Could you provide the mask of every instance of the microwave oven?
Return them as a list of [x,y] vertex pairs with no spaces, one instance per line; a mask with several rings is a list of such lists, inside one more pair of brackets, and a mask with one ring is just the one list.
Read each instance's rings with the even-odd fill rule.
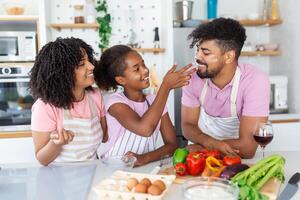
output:
[[271,91],[270,94],[270,112],[271,114],[282,113],[287,113],[288,111],[288,97],[287,93],[288,79],[286,76],[270,76]]
[[0,31],[0,62],[23,62],[34,61],[37,51],[36,37],[36,33],[32,31]]

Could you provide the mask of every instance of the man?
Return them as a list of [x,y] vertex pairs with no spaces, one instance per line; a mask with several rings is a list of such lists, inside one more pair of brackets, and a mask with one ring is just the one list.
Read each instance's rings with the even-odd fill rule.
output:
[[193,74],[189,85],[183,88],[182,105],[182,126],[184,136],[190,141],[203,147],[219,149],[224,154],[238,154],[243,158],[250,158],[254,156],[257,148],[257,144],[253,138],[253,132],[259,122],[264,122],[268,120],[269,108],[270,85],[268,76],[249,64],[242,64],[237,62],[246,37],[245,30],[238,22],[232,19],[219,18],[205,24],[202,24],[192,32],[189,36],[192,40],[191,48],[196,45],[197,49],[195,58],[198,71]]

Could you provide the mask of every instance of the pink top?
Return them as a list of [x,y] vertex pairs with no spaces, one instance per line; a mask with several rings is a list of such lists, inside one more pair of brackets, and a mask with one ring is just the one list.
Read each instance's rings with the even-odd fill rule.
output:
[[[243,116],[254,116],[261,117],[270,115],[269,114],[270,84],[268,76],[253,66],[249,64],[239,64],[241,72],[240,84],[239,85],[236,104],[238,117]],[[233,80],[222,89],[220,89],[210,80],[208,80],[208,87],[204,103],[204,107],[207,114],[214,117],[231,117],[230,108],[230,97],[233,81]],[[182,104],[188,107],[199,107],[200,103],[199,96],[206,80],[199,78],[195,71],[192,77],[189,85],[183,88],[182,100]]]
[[[48,103],[43,102],[40,98],[34,104],[32,108],[31,127],[32,131],[44,132],[48,132],[56,130],[60,130],[62,127],[62,121],[63,117],[62,108],[58,108]],[[81,102],[74,102],[74,107],[70,109],[71,116],[78,118],[90,118],[92,114],[90,109],[88,100],[86,94],[84,98]],[[95,89],[94,91],[88,91],[88,93],[95,103],[97,108],[97,113],[99,113],[99,119],[105,116],[105,110],[103,101],[102,96],[99,90]]]
[[[142,102],[136,102],[129,99],[121,92],[116,92],[109,96],[108,100],[106,102],[106,110],[107,110],[114,104],[118,103],[122,103],[127,105],[135,111],[139,116],[143,116],[143,115],[148,109],[149,108],[146,101]],[[113,146],[116,141],[118,137],[125,133],[126,129],[117,121],[117,119],[112,116],[111,116],[108,111],[106,116],[107,120],[107,124],[108,128],[109,139],[107,143],[105,143],[105,149],[108,150]],[[148,95],[146,98],[150,105],[152,104],[156,96],[154,95]],[[160,120],[157,126],[156,131],[159,131],[160,127]],[[165,106],[162,116],[167,112],[167,108]]]

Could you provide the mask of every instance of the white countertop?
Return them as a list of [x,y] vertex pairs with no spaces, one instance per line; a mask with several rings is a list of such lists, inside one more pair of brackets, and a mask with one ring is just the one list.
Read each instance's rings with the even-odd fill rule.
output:
[[[99,200],[99,198],[90,188],[109,176],[115,171],[104,165],[99,161],[93,161],[95,162],[83,163],[75,163],[60,165],[54,165],[47,167],[43,167],[33,163],[21,164],[0,164],[2,168],[0,171],[0,199],[6,199],[13,200],[17,199],[32,200],[36,200],[41,199],[46,200],[50,199],[61,200],[68,200],[66,199],[79,200],[85,199],[94,200]],[[283,186],[284,186],[292,175],[296,172],[300,170],[300,151],[295,151],[285,152],[268,152],[265,154],[269,155],[275,153],[282,155],[286,159],[285,170],[285,174],[286,180]],[[184,199],[181,185],[177,184],[173,184],[170,190],[163,199],[165,200]],[[150,173],[154,167],[158,165],[158,162],[154,162],[142,167],[134,168],[133,172]],[[254,159],[244,160],[245,163],[254,163],[262,158],[261,152],[258,152]],[[292,199],[296,200],[300,199],[300,192],[297,192]]]

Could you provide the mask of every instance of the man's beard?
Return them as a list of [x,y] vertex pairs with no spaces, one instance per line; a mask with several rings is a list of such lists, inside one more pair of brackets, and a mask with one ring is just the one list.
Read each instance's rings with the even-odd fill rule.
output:
[[206,66],[206,70],[204,72],[200,72],[200,70],[196,70],[198,71],[196,72],[198,76],[202,79],[208,78],[212,78],[216,75],[208,73],[208,66]]
[[216,75],[213,73],[209,73],[208,70],[208,66],[207,64],[202,62],[199,60],[195,61],[200,65],[204,65],[206,69],[204,72],[201,72],[198,68],[197,73],[197,75],[202,79],[208,78],[212,78]]

